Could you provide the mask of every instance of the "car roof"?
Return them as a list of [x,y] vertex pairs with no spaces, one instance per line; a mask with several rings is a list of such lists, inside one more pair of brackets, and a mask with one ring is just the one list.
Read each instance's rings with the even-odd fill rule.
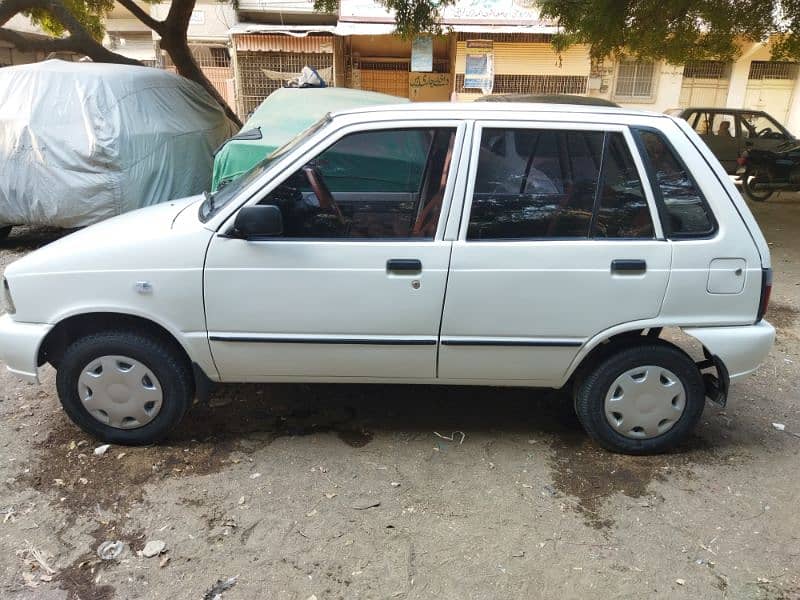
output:
[[396,112],[411,115],[415,113],[442,113],[442,117],[467,118],[478,118],[496,113],[517,113],[532,116],[536,114],[555,113],[608,115],[624,116],[628,115],[654,117],[670,119],[668,115],[654,112],[628,108],[587,105],[543,103],[471,102],[422,102],[407,104],[392,104],[377,106],[369,106],[332,112],[330,116],[334,118],[342,116],[372,113],[376,114]]
[[541,94],[491,94],[475,99],[475,102],[499,102],[532,103],[563,104],[568,105],[595,106],[619,107],[619,105],[607,99],[569,94],[555,94],[551,95]]
[[754,109],[742,109],[719,107],[704,107],[688,107],[683,109],[679,109],[681,113],[684,113],[694,111],[716,112],[737,113],[746,113],[769,114],[762,110]]

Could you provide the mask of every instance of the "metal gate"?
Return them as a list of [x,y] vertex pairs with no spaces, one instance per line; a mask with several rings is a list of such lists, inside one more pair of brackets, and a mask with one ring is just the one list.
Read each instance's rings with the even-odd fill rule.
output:
[[691,61],[685,64],[679,104],[680,108],[695,107],[722,107],[726,106],[730,83],[731,64],[720,61]]
[[791,104],[794,90],[800,67],[799,63],[766,61],[753,61],[751,64],[745,100],[745,108],[765,111],[782,123],[786,122]]
[[[377,57],[364,58],[354,55],[351,59],[349,84],[352,88],[409,98],[409,87],[411,60],[403,58]],[[449,73],[449,61],[445,59],[433,59],[433,73]]]
[[239,80],[238,115],[245,120],[270,93],[284,86],[287,81],[297,76],[306,65],[318,70],[325,81],[331,81],[333,69],[333,53],[248,52],[240,52],[237,58],[238,62]]

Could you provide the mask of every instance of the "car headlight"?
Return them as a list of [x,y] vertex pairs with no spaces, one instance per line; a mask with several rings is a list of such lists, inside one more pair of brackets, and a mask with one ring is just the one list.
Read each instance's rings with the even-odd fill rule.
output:
[[3,281],[3,298],[6,311],[10,314],[15,314],[16,310],[13,301],[9,285],[7,280],[4,276]]

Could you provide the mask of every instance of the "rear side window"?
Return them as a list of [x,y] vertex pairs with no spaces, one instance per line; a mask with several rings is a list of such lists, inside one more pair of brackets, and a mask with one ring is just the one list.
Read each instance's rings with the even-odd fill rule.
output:
[[662,222],[666,236],[679,238],[704,237],[712,234],[715,229],[713,217],[709,207],[698,187],[685,166],[661,134],[647,130],[640,130],[638,134],[642,143],[642,147],[651,172],[657,198],[662,214]]
[[483,129],[467,236],[468,240],[490,240],[622,238],[653,238],[653,228],[643,188],[628,147],[622,134],[597,131],[581,131],[522,129]]
[[606,139],[606,145],[603,162],[603,174],[598,196],[598,200],[592,233],[594,238],[611,238],[652,239],[654,235],[654,228],[642,183],[625,139],[621,133],[608,133]]

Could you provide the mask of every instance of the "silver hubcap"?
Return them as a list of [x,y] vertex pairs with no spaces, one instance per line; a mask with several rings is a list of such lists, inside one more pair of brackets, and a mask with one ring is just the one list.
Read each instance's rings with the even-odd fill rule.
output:
[[123,356],[103,356],[92,361],[83,369],[78,381],[78,392],[83,405],[90,415],[102,423],[115,428],[130,429],[141,427],[152,421],[159,413],[162,407],[163,397],[160,383],[152,371],[139,361]]
[[681,417],[686,407],[686,396],[684,387],[677,375],[662,367],[649,365],[629,370],[618,377],[611,386],[606,396],[604,405],[606,417],[610,425],[619,433],[629,438],[640,439],[649,439],[660,435],[670,430]]

